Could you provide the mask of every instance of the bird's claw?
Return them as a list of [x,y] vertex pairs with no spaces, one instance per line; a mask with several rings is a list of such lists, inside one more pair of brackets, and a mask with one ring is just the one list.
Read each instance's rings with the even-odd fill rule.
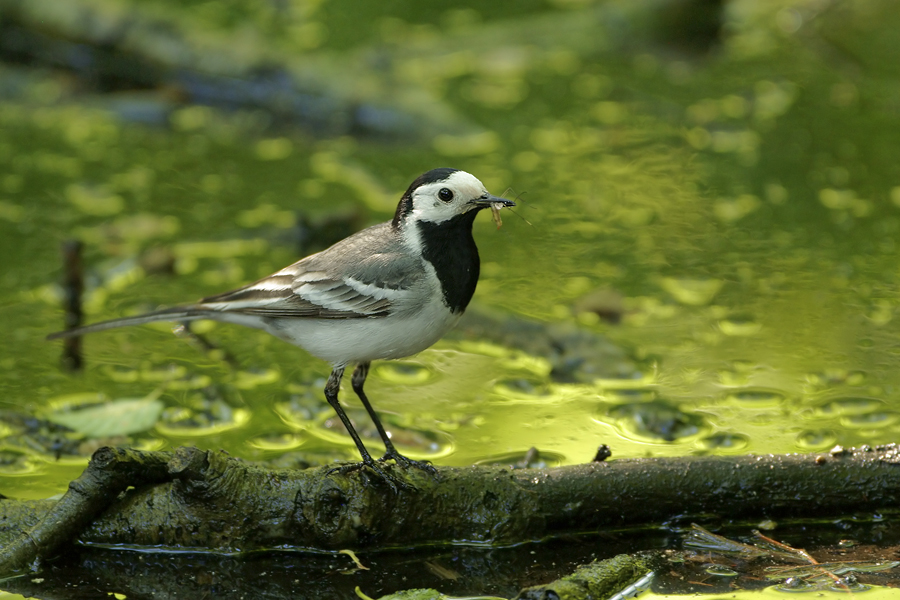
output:
[[378,460],[378,462],[385,462],[389,460],[394,460],[397,465],[406,469],[411,468],[415,468],[426,472],[435,477],[438,473],[437,469],[432,465],[430,461],[419,461],[407,458],[395,450],[393,451],[389,451]]
[[367,468],[372,471],[383,481],[388,485],[395,494],[401,490],[409,492],[417,491],[416,487],[403,479],[389,473],[376,462],[370,458],[368,461],[364,461],[357,463],[342,465],[328,470],[325,475],[330,475],[334,473],[345,474],[363,470]]

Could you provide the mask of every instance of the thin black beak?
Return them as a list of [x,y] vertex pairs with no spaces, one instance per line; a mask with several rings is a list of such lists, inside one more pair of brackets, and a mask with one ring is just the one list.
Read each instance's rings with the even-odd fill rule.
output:
[[467,204],[473,204],[480,207],[485,208],[489,207],[494,204],[500,204],[505,207],[511,207],[516,205],[514,201],[494,196],[487,193],[481,197],[472,200]]

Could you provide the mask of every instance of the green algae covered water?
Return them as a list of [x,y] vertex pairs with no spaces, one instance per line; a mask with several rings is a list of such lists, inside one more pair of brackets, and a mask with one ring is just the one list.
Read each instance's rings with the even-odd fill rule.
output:
[[[336,98],[354,96],[426,115],[435,129],[397,142],[280,124],[259,110],[171,103],[163,93],[86,95],[64,75],[10,64],[0,69],[6,99],[0,106],[0,401],[0,492],[13,498],[39,498],[61,492],[99,443],[129,443],[152,449],[190,443],[253,459],[281,460],[293,453],[311,460],[353,459],[356,452],[321,396],[328,365],[259,332],[209,323],[194,328],[217,347],[210,353],[163,325],[99,333],[84,339],[85,370],[75,375],[60,367],[60,347],[43,336],[62,327],[60,244],[71,238],[84,242],[85,310],[89,322],[185,302],[249,282],[299,258],[297,223],[346,222],[339,236],[389,217],[402,190],[420,171],[449,165],[475,173],[495,193],[519,198],[517,214],[504,213],[502,229],[483,214],[474,227],[484,266],[473,309],[504,319],[568,328],[567,343],[553,351],[461,331],[411,359],[374,366],[369,393],[405,454],[453,466],[493,460],[516,462],[533,446],[548,465],[587,461],[601,443],[611,446],[614,457],[819,451],[842,445],[897,441],[900,424],[900,323],[897,318],[900,187],[898,107],[896,16],[887,1],[824,9],[814,2],[734,2],[724,8],[722,35],[703,53],[664,41],[651,5],[581,2],[521,7],[521,13],[480,12],[479,7],[431,7],[414,19],[400,9],[348,10],[344,3],[309,4],[277,21],[250,8],[156,2],[156,18],[183,20],[186,39],[203,34],[212,52],[238,52],[226,43],[240,21],[248,60],[263,55],[297,69],[298,56],[307,57]],[[138,101],[165,116],[157,125],[132,118]],[[604,360],[576,347],[584,339],[603,340]],[[348,387],[342,398],[359,424],[367,423]],[[133,51],[153,54],[151,41]]]
[[[366,389],[402,453],[448,466],[490,462],[550,465],[586,462],[606,443],[615,457],[808,452],[897,441],[900,427],[900,248],[900,86],[897,69],[900,17],[891,1],[839,2],[784,0],[681,3],[649,0],[394,3],[292,0],[272,2],[81,0],[0,4],[0,494],[18,500],[61,494],[99,445],[123,444],[152,449],[195,444],[281,467],[357,458],[321,392],[330,366],[259,331],[199,322],[192,337],[163,324],[98,333],[83,339],[83,371],[65,369],[60,345],[43,339],[64,326],[63,243],[82,242],[85,318],[89,322],[187,302],[250,282],[369,224],[389,219],[402,190],[421,172],[441,165],[465,169],[520,206],[498,228],[485,213],[474,224],[483,272],[470,313],[454,333],[417,357],[374,364]],[[497,568],[474,548],[456,548],[445,564],[487,564],[491,576],[441,580],[419,565],[376,568],[405,557],[363,557],[374,568],[362,586],[369,595],[415,586],[509,595],[526,583],[521,574],[565,569],[595,557],[596,545],[558,540],[495,553],[515,567]],[[848,536],[877,539],[891,523],[881,515],[855,515],[834,525]],[[347,384],[341,399],[376,455],[377,437]],[[290,555],[260,568],[244,557],[220,570],[294,574]],[[342,569],[335,557],[321,558],[315,577]],[[320,579],[351,594],[350,578]],[[157,562],[182,573],[181,563],[168,555]],[[666,530],[645,546],[671,545]],[[619,539],[608,552],[633,551]],[[61,579],[87,577],[78,566]]]

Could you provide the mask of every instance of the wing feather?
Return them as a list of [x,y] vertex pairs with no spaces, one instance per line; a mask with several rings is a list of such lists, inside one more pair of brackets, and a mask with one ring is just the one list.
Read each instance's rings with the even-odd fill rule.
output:
[[307,257],[265,278],[238,289],[203,299],[198,307],[221,311],[232,311],[267,317],[347,319],[388,316],[400,304],[407,306],[415,302],[413,291],[424,275],[421,261],[391,242],[390,232],[386,230],[386,223],[360,232],[322,252]]

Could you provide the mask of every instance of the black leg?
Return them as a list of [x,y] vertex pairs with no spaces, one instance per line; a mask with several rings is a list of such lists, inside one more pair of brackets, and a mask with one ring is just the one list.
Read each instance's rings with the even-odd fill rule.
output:
[[365,362],[358,365],[352,374],[351,381],[353,389],[363,404],[376,427],[386,449],[385,455],[379,461],[384,461],[392,459],[398,464],[408,467],[418,468],[434,474],[437,470],[427,461],[415,461],[400,454],[393,445],[391,440],[370,403],[363,389],[369,370],[370,362]]
[[374,462],[348,417],[338,401],[338,395],[340,384],[344,371],[344,367],[340,367],[334,369],[328,379],[324,391],[327,401],[335,411],[355,443],[363,460],[366,465],[370,465]]
[[341,466],[330,470],[329,474],[334,472],[347,473],[367,467],[377,474],[397,493],[398,487],[406,489],[416,489],[409,484],[388,474],[370,455],[348,417],[338,401],[338,395],[340,384],[344,371],[344,367],[336,367],[332,372],[327,381],[325,388],[325,395],[328,402],[335,411],[355,443],[362,458],[362,463]]

